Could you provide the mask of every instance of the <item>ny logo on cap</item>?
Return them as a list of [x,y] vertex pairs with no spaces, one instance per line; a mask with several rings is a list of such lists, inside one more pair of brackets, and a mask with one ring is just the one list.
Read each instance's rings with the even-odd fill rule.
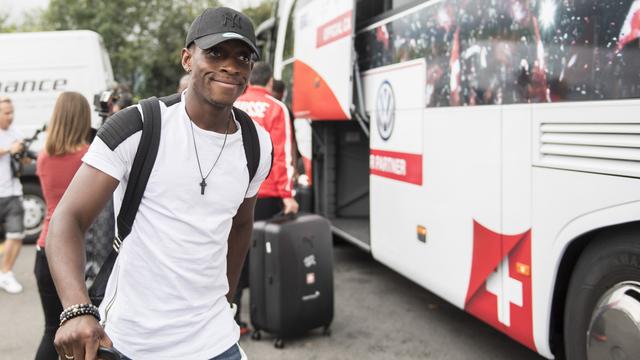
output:
[[225,26],[229,26],[228,22],[230,22],[230,26],[233,28],[237,27],[241,29],[242,27],[241,28],[240,16],[237,14],[230,14],[226,13],[228,14],[224,14],[224,21],[223,25]]

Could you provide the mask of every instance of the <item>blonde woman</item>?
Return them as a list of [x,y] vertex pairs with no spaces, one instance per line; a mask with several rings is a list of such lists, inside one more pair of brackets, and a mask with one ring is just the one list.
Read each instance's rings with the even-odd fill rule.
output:
[[91,110],[88,102],[82,94],[75,92],[64,92],[59,95],[47,131],[47,137],[44,149],[39,155],[37,161],[37,173],[39,177],[44,197],[47,204],[47,213],[41,234],[37,243],[38,247],[34,270],[45,318],[45,331],[36,355],[36,360],[58,359],[53,341],[58,327],[59,315],[63,310],[52,279],[44,251],[46,238],[50,219],[58,203],[82,162],[82,158],[88,149],[87,141],[91,123]]

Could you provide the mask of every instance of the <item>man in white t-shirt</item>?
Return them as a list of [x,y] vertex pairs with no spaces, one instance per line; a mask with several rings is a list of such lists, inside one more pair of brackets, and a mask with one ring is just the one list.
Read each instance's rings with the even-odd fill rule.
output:
[[22,194],[22,186],[18,177],[14,176],[11,167],[11,156],[22,151],[22,135],[12,126],[13,118],[13,106],[11,100],[6,97],[0,97],[0,224],[4,226],[5,238],[4,253],[0,271],[0,288],[10,293],[18,293],[22,291],[22,287],[13,274],[12,269],[21,248],[24,237]]
[[[68,312],[69,318],[59,329],[54,343],[63,359],[94,359],[98,346],[115,347],[128,359],[188,359],[246,359],[237,343],[240,335],[230,304],[250,241],[257,190],[270,171],[272,149],[268,133],[256,125],[260,147],[260,158],[256,174],[250,182],[240,125],[231,106],[244,90],[254,62],[258,56],[253,25],[245,15],[228,8],[206,9],[192,24],[182,54],[182,65],[191,76],[188,88],[181,94],[161,99],[162,130],[158,154],[130,234],[123,243],[109,280],[99,316],[90,315],[76,316]],[[82,235],[103,205],[119,185],[114,201],[117,213],[142,131],[126,131],[127,123],[119,123],[123,133],[109,138],[98,135],[84,158],[82,165],[57,208],[50,223],[46,249],[52,274],[64,308],[68,309],[77,303],[88,312],[92,312],[83,277],[83,254]],[[136,106],[122,112],[140,111]]]

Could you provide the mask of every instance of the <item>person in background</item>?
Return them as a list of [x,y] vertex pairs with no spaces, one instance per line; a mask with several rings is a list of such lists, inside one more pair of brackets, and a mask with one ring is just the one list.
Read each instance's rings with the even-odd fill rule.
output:
[[131,93],[127,90],[118,93],[118,95],[117,99],[114,103],[112,109],[112,113],[115,113],[132,105],[133,105],[133,98]]
[[88,150],[87,136],[90,130],[91,122],[91,112],[90,105],[82,94],[75,92],[63,92],[58,96],[51,119],[48,125],[46,142],[44,148],[38,156],[36,173],[39,177],[44,198],[47,205],[47,212],[37,245],[35,265],[34,270],[45,320],[45,330],[36,354],[35,360],[54,360],[59,358],[54,346],[54,339],[59,323],[59,315],[63,310],[51,276],[44,248],[50,220],[55,209],[76,172],[82,163],[82,158]]
[[182,76],[179,82],[179,84],[177,88],[177,93],[182,93],[188,86],[190,78],[190,74],[186,74]]
[[12,269],[22,246],[22,241],[25,237],[23,221],[24,213],[22,202],[22,186],[20,180],[12,173],[11,157],[23,150],[23,137],[18,130],[13,127],[14,109],[9,97],[0,97],[0,222],[4,224],[5,233],[4,254],[0,270],[0,287],[9,293],[13,294],[21,292],[23,288],[13,274]]
[[288,94],[285,82],[281,80],[273,79],[269,90],[274,98],[284,103],[287,108],[291,124],[291,128],[293,129],[292,144],[292,161],[294,172],[293,177],[294,185],[299,177],[300,172],[300,168],[304,169],[304,164],[299,164],[301,157],[299,152],[295,134],[294,118],[295,119],[290,107],[286,104],[285,100]]
[[[235,106],[247,112],[251,118],[269,132],[273,146],[273,163],[270,174],[260,187],[255,208],[254,220],[268,220],[281,211],[285,214],[294,214],[298,212],[298,204],[294,197],[293,188],[293,177],[294,173],[293,164],[292,128],[288,110],[285,104],[273,97],[269,91],[273,79],[271,66],[264,62],[257,62],[249,79],[249,86],[244,94],[236,101]],[[236,319],[241,329],[241,335],[250,332],[247,324],[241,320],[240,309],[243,290],[249,287],[249,258],[247,257],[243,267],[234,302],[238,305]]]
[[286,84],[282,80],[274,79],[271,81],[271,85],[269,89],[273,97],[282,102],[284,102],[287,94]]

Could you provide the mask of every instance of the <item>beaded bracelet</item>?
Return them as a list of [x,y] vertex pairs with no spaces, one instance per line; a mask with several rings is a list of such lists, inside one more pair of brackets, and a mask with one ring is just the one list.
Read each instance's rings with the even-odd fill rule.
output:
[[99,322],[101,320],[98,308],[92,304],[76,304],[66,308],[60,315],[60,322],[59,326],[61,326],[67,321],[76,317],[86,315],[91,315],[96,318]]

